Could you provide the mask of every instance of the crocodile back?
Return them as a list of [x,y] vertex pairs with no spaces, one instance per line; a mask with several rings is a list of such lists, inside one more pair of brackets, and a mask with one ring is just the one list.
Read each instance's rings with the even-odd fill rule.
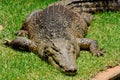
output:
[[37,36],[40,36],[42,38],[54,39],[55,38],[67,38],[69,39],[74,36],[75,37],[82,37],[86,34],[87,30],[88,29],[87,24],[84,20],[80,15],[80,14],[77,13],[73,11],[68,9],[64,6],[59,4],[52,4],[54,5],[50,6],[44,10],[43,10],[41,15],[39,17],[35,17],[39,20],[36,20],[36,24],[39,26],[33,26],[36,27],[37,31]]

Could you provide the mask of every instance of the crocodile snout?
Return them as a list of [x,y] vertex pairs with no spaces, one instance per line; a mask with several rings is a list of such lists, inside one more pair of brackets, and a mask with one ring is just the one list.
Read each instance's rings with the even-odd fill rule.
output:
[[75,75],[77,72],[77,67],[75,66],[68,66],[70,67],[65,69],[65,73],[68,75]]

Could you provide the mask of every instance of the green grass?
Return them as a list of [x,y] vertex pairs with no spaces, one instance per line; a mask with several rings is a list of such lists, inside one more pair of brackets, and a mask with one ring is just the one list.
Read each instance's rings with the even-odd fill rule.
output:
[[15,37],[14,33],[18,30],[20,29],[21,25],[25,18],[30,12],[35,10],[38,9],[43,9],[49,4],[55,1],[57,0],[54,0],[8,0],[0,0],[0,24],[2,24],[4,28],[0,34],[0,80],[87,80],[89,79],[98,72],[103,69],[105,69],[105,66],[113,66],[120,63],[117,62],[120,61],[120,13],[114,12],[107,12],[96,14],[95,13],[95,18],[92,22],[87,35],[86,37],[89,38],[97,40],[99,45],[106,51],[106,54],[105,55],[101,57],[97,57],[93,56],[88,52],[84,51],[82,51],[80,56],[77,60],[78,69],[78,73],[76,76],[70,77],[72,76],[67,76],[56,69],[52,66],[41,60],[38,56],[31,52],[17,51],[11,48],[4,46],[3,43],[5,39],[11,39],[15,38]]

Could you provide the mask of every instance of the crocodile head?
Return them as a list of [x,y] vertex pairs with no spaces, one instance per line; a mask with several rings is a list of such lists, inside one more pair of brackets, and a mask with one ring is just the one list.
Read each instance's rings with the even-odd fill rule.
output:
[[50,46],[51,47],[46,47],[44,50],[44,54],[46,55],[48,59],[48,63],[52,64],[54,66],[63,72],[68,75],[75,75],[77,73],[76,58],[76,51],[80,51],[75,49],[78,49],[74,47],[77,47],[73,45],[75,44],[73,44],[68,40],[61,39],[57,39],[52,41],[53,46],[52,47]]

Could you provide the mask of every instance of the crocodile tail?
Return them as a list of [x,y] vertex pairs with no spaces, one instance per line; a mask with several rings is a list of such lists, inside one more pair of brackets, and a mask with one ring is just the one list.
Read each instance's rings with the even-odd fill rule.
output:
[[63,2],[68,3],[67,5],[65,4],[67,6],[70,8],[75,10],[79,12],[85,12],[94,13],[107,10],[117,11],[120,10],[120,0],[62,0]]

